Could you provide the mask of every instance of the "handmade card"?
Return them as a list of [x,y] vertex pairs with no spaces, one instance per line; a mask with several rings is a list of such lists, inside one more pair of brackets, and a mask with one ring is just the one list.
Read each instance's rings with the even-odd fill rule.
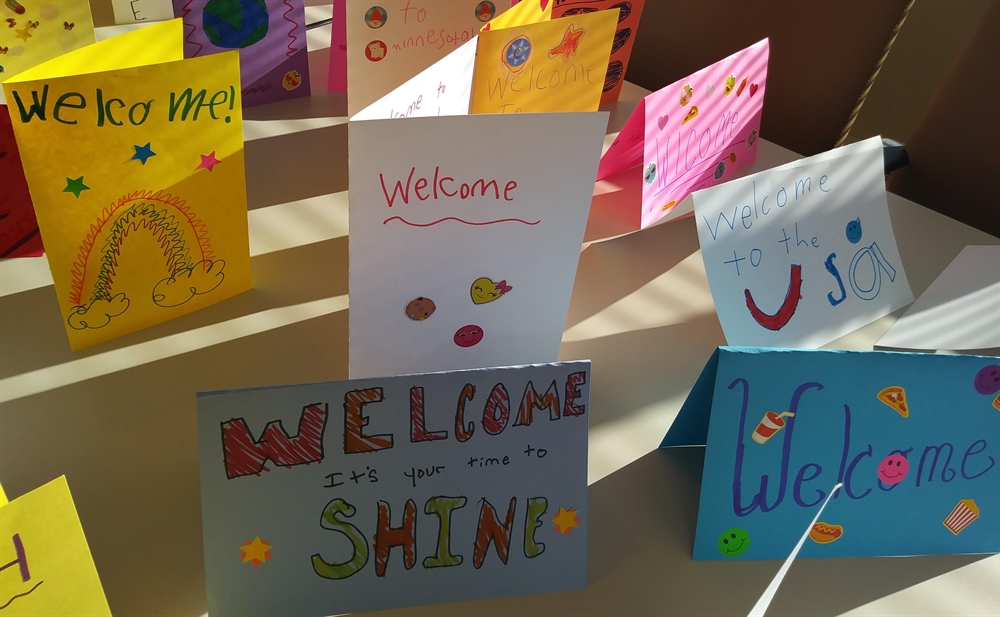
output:
[[246,107],[310,95],[310,83],[305,28],[304,0],[173,0],[175,14],[184,20],[185,36],[184,53],[188,59],[238,49],[243,103]]
[[607,103],[617,101],[621,90],[645,0],[554,0],[551,15],[555,18],[584,14],[600,10],[619,11],[617,28],[614,37],[609,63],[604,82],[601,103]]
[[895,242],[886,202],[881,140],[877,137],[697,192],[693,197],[702,255],[720,322],[729,344],[777,347],[818,347],[914,301]]
[[95,36],[89,2],[76,0],[5,0],[0,6],[0,68],[0,81],[5,81],[30,68],[56,57],[95,42]]
[[[477,40],[471,41],[350,120],[350,374],[352,378],[442,370],[556,361],[593,190],[593,180],[607,121],[607,112],[467,115]],[[475,135],[488,135],[489,139],[470,139]]]
[[29,70],[5,82],[15,132],[60,305],[72,348],[78,349],[183,315],[251,288],[244,168],[238,54],[228,53],[183,60],[181,20],[151,25],[76,51]]
[[[346,66],[349,117],[354,115],[473,38],[484,24],[510,6],[509,0],[346,0]],[[335,26],[331,48],[331,84],[335,83],[340,66],[336,59],[343,55]],[[340,2],[335,4],[334,19],[337,24],[336,9]]]
[[0,609],[5,617],[46,617],[51,615],[90,617],[111,615],[65,476],[63,476],[8,503],[0,498]]
[[0,189],[0,258],[38,256],[42,254],[42,243],[19,151],[15,140],[9,111],[6,105],[0,105],[0,176],[4,180]]
[[755,162],[766,81],[770,42],[766,39],[647,96],[639,103],[602,159],[597,179],[606,179],[641,165],[641,173],[625,174],[624,181],[642,183],[641,207],[632,211],[640,228],[689,215],[692,207],[684,199],[694,191],[731,180],[735,172]]
[[577,589],[586,587],[587,493],[587,444],[590,362],[577,362],[203,393],[198,394],[199,450],[209,615],[293,615],[308,617],[407,606]]
[[617,11],[600,11],[533,23],[521,24],[519,18],[523,8],[531,8],[531,3],[524,3],[513,8],[488,25],[479,36],[471,105],[471,113],[508,113],[566,111],[597,111],[600,102],[617,23]]
[[976,352],[986,355],[1000,355],[1000,245],[988,246],[966,246],[942,273],[890,328],[876,344],[876,348]]
[[694,549],[694,559],[785,559],[835,484],[844,484],[826,507],[800,554],[804,557],[895,556],[934,554],[992,553],[1000,551],[1000,431],[1000,366],[994,357],[878,352],[760,349],[721,347],[713,354],[661,446],[707,444]]

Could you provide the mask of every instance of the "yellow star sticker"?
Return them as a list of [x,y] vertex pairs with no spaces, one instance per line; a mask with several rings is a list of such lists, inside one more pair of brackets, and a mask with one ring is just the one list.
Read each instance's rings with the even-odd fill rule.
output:
[[559,512],[552,522],[556,524],[554,531],[569,535],[572,528],[577,528],[579,524],[579,520],[576,518],[577,510],[571,508],[568,510],[560,507]]
[[268,545],[266,540],[262,542],[259,536],[256,536],[253,541],[247,541],[246,545],[238,547],[244,553],[243,558],[243,563],[252,562],[255,569],[259,563],[266,563],[267,559],[272,558],[268,551],[274,547]]
[[30,32],[27,26],[22,29],[16,31],[16,37],[22,39],[26,41],[33,36]]

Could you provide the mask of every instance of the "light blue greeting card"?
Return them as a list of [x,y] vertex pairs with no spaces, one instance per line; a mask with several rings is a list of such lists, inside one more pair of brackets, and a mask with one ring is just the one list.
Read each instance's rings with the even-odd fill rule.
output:
[[993,553],[1000,549],[1000,358],[959,355],[721,347],[712,356],[660,447],[707,444],[693,559],[782,559],[788,556],[833,486],[843,483],[811,530],[800,557],[895,556],[934,554]]

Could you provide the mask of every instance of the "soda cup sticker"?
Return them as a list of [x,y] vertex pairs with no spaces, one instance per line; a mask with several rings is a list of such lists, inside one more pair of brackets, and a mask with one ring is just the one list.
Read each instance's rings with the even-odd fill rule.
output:
[[752,433],[752,439],[759,444],[763,444],[769,439],[783,428],[784,428],[786,423],[784,418],[794,416],[794,413],[785,411],[779,414],[772,411],[768,411]]

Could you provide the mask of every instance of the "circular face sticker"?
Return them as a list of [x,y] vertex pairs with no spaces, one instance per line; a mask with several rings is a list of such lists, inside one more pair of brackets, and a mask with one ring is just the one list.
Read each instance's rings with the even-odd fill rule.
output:
[[385,57],[387,50],[385,43],[379,40],[374,40],[365,47],[365,54],[368,60],[374,62],[381,61]]
[[418,297],[407,304],[405,308],[405,313],[410,320],[418,321],[422,321],[428,318],[436,310],[436,306],[434,302],[428,298]]
[[848,222],[845,231],[846,236],[850,243],[856,244],[861,240],[863,232],[860,217]]
[[909,464],[907,458],[901,454],[896,453],[888,456],[881,462],[877,470],[878,479],[885,484],[890,485],[895,485],[902,481],[908,473],[909,469]]
[[373,6],[365,13],[365,21],[368,26],[373,29],[381,28],[385,23],[387,18],[387,14],[384,8],[379,6]]
[[752,129],[748,135],[746,141],[746,147],[749,149],[755,145],[757,140],[758,132],[756,129]]
[[725,161],[720,161],[717,166],[714,172],[714,179],[718,180],[724,175],[726,167]]
[[475,12],[476,18],[481,22],[486,22],[493,18],[496,13],[496,11],[494,3],[489,1],[482,1],[477,6]]
[[513,40],[504,47],[502,60],[504,65],[511,71],[516,72],[521,70],[530,56],[532,47],[530,42],[526,36],[519,36]]
[[743,528],[732,528],[725,531],[720,537],[718,541],[718,547],[720,552],[727,557],[735,557],[741,555],[749,548],[750,540],[748,533]]
[[482,328],[476,325],[466,325],[459,329],[454,336],[454,343],[460,347],[466,348],[474,346],[480,342],[483,338],[483,333]]
[[986,395],[990,395],[1000,391],[1000,366],[996,365],[988,365],[979,371],[975,378],[974,385],[975,389],[979,394]]
[[285,74],[282,83],[284,89],[290,91],[299,87],[302,82],[302,76],[296,70],[291,70]]

